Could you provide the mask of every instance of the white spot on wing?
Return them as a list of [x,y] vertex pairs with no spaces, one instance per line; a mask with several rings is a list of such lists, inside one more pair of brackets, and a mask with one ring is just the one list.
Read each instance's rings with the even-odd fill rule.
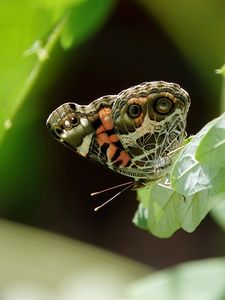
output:
[[70,127],[70,123],[69,120],[65,120],[64,125],[65,123],[65,127]]
[[77,148],[77,152],[81,155],[85,157],[86,157],[89,152],[90,146],[92,139],[93,133],[88,134],[90,135],[86,135],[83,139],[83,140],[82,144],[78,147]]
[[85,127],[89,124],[89,121],[85,118],[81,118],[80,121],[81,125]]

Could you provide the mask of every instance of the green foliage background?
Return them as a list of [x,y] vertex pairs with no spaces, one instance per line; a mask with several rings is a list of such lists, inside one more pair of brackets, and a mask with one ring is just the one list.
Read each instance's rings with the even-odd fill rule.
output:
[[[50,176],[42,157],[48,151],[42,141],[36,126],[40,116],[46,108],[48,99],[43,97],[70,58],[70,51],[84,44],[96,33],[101,30],[114,12],[119,2],[111,0],[66,0],[52,1],[36,0],[16,1],[10,0],[0,2],[0,80],[1,84],[0,95],[0,206],[3,218],[8,212],[16,218],[23,211],[28,217],[31,207],[35,210],[37,203],[34,201],[37,191]],[[24,299],[28,297],[38,299],[49,299],[56,296],[56,285],[58,299],[146,299],[150,297],[160,299],[224,299],[225,289],[224,258],[219,258],[183,265],[142,278],[141,277],[152,272],[150,268],[78,242],[1,220],[0,229],[1,248],[0,265],[2,271],[0,277],[0,299]],[[208,124],[199,132],[181,154],[172,171],[171,180],[176,191],[189,197],[186,202],[181,202],[176,192],[162,190],[157,186],[139,192],[143,200],[136,214],[134,221],[139,227],[149,230],[155,235],[161,237],[169,237],[180,227],[191,233],[210,210],[215,220],[224,230],[224,148],[225,116],[222,116]],[[224,5],[223,1],[167,1],[163,0],[157,1],[138,0],[133,2],[150,18],[154,18],[156,23],[170,38],[207,88],[215,100],[210,106],[212,111],[219,113],[224,111],[225,104],[223,77],[213,72],[223,64],[225,49],[224,30],[225,26]],[[204,102],[208,105],[207,100],[209,95],[205,95]],[[193,161],[187,161],[187,157],[191,157]],[[46,113],[43,117],[43,125],[45,122]],[[180,169],[184,171],[180,177]],[[93,275],[96,277],[93,285]],[[190,165],[194,161],[194,168]],[[222,67],[220,73],[224,73]],[[138,282],[132,283],[138,278]]]

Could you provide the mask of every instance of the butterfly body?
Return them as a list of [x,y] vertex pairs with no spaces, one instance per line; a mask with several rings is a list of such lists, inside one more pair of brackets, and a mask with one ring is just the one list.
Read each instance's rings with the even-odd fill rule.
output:
[[84,157],[94,160],[103,165],[119,173],[133,178],[137,182],[143,183],[156,180],[166,173],[171,164],[170,152],[178,148],[182,143],[186,135],[185,131],[187,114],[190,104],[190,99],[188,93],[177,84],[160,81],[147,82],[130,88],[121,92],[117,95],[111,95],[102,97],[92,102],[88,105],[81,105],[71,102],[63,104],[52,113],[47,120],[47,124],[54,137],[62,143]]

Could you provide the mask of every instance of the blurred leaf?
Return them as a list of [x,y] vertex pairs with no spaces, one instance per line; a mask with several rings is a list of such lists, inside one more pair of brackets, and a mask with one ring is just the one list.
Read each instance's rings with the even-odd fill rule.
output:
[[224,76],[225,78],[225,64],[220,68],[215,70],[216,74],[220,74]]
[[43,41],[45,34],[49,31],[52,24],[51,19],[51,13],[42,9],[38,9],[28,1],[21,2],[9,1],[5,1],[0,3],[0,37],[1,47],[0,51],[1,59],[0,78],[1,82],[0,101],[1,108],[0,113],[0,140],[1,142],[5,130],[10,128],[13,123],[12,119],[28,93],[38,75],[43,64],[48,57],[49,53],[63,26],[63,23],[58,24],[51,32],[46,45]]
[[224,2],[219,0],[214,1],[208,0],[204,1],[204,6],[202,1],[194,1],[196,0],[185,1],[173,0],[175,1],[157,0],[138,0],[146,9],[150,16],[153,15],[172,39],[177,46],[184,54],[193,67],[206,84],[208,84],[213,91],[214,95],[218,96],[218,79],[214,75],[214,69],[222,63],[224,59],[225,48],[224,37],[225,20],[224,7]]
[[225,112],[225,63],[220,69],[221,73],[223,77],[222,87],[221,92],[220,107],[220,109],[221,113]]
[[100,1],[82,0],[64,0],[56,1],[30,0],[17,2],[10,0],[0,2],[0,41],[1,45],[0,52],[1,59],[0,74],[1,87],[0,96],[0,103],[1,107],[0,114],[0,144],[6,131],[13,126],[13,119],[17,111],[29,93],[37,79],[46,61],[51,58],[50,54],[64,29],[66,30],[61,42],[68,47],[72,46],[72,42],[79,42],[83,40],[93,32],[102,22],[105,19],[114,0],[104,2]]
[[84,4],[90,0],[56,0],[58,1],[50,0],[47,1],[43,0],[38,0],[32,1],[34,0],[28,0],[27,3],[27,5],[34,6],[32,7],[36,10],[45,10],[50,12],[52,24],[58,21],[62,16],[65,13],[69,10],[76,7],[80,7],[79,6]]
[[[114,299],[120,296],[123,290],[124,286],[136,279],[149,273],[150,269],[142,265],[123,257],[118,256],[106,251],[90,245],[67,238],[58,235],[12,223],[0,220],[0,264],[1,268],[0,281],[1,300],[34,299],[57,299],[62,300],[77,299],[81,300],[92,299],[102,300],[109,299]],[[41,298],[40,295],[46,295],[46,298]]]
[[201,300],[220,300],[225,299],[225,261],[224,257],[219,259],[212,259],[182,264],[176,267],[170,268],[164,271],[155,273],[136,282],[129,287],[126,294],[127,296],[120,299],[145,300],[149,299],[166,300],[188,300],[192,299]]
[[225,199],[222,200],[224,201],[221,201],[214,206],[211,211],[211,215],[212,215],[214,219],[223,230],[225,230]]
[[91,0],[85,1],[78,6],[70,12],[70,17],[64,30],[61,39],[62,46],[65,48],[69,48],[73,43],[77,45],[84,40],[83,39],[88,37],[95,32],[108,16],[112,9],[115,3],[115,0]]

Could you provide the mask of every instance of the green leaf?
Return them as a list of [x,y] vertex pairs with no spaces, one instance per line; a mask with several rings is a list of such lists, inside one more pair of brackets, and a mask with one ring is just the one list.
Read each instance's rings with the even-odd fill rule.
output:
[[145,230],[149,230],[148,223],[148,208],[144,207],[143,203],[140,203],[136,212],[133,219],[133,223],[138,227]]
[[224,180],[225,174],[224,146],[225,132],[225,114],[224,114],[207,124],[193,139],[185,148],[174,165],[171,176],[171,182],[174,189],[181,194],[183,194],[186,198],[193,197],[189,212],[190,218],[187,214],[186,220],[191,220],[191,222],[186,221],[182,226],[184,230],[193,231],[200,222],[213,207],[225,199],[225,184]]
[[201,163],[209,165],[214,168],[221,168],[221,166],[225,166],[225,154],[224,156],[225,150],[225,113],[218,118],[214,120],[211,122],[211,126],[207,131],[207,133],[203,137],[196,151],[195,158]]
[[[176,230],[180,228],[181,224],[180,213],[176,212],[182,210],[182,206],[188,206],[188,205],[181,196],[172,190],[161,186],[156,184],[155,184],[147,188],[138,190],[138,197],[141,202],[139,206],[138,210],[133,220],[136,225],[142,228],[146,228],[153,234],[159,237],[164,238],[171,236]],[[143,194],[143,190],[145,191]]]
[[203,300],[221,300],[225,298],[225,258],[221,258],[217,259],[204,260],[197,262],[193,262],[182,264],[176,267],[170,268],[166,270],[158,272],[137,281],[127,289],[126,297],[120,299],[145,300],[149,299],[166,300],[175,300],[173,299],[186,300],[194,299]]
[[138,197],[141,202],[135,215],[133,221],[135,225],[150,232],[154,235],[161,238],[167,238],[173,235],[178,229],[182,229],[188,232],[193,232],[214,205],[225,196],[225,192],[223,192],[216,194],[208,190],[202,191],[190,196],[185,197],[175,191],[156,184],[148,188],[138,190]]
[[185,147],[174,164],[171,174],[171,179],[172,188],[170,189],[164,187],[157,184],[152,185],[148,188],[138,190],[138,197],[141,202],[133,221],[138,226],[149,231],[153,234],[159,237],[164,238],[171,236],[174,232],[180,228],[188,232],[192,232],[200,223],[214,206],[225,199],[225,162],[224,157],[225,149],[224,145],[225,135],[225,114],[206,125]]
[[212,188],[212,181],[218,185],[218,183],[215,179],[219,179],[220,168],[225,168],[225,162],[223,153],[225,149],[224,145],[225,133],[225,114],[224,114],[210,122],[205,126],[202,129],[183,150],[174,165],[171,174],[171,182],[174,189],[185,196],[189,196],[206,189]]
[[186,199],[189,203],[190,204],[182,223],[182,229],[188,232],[193,232],[208,213],[218,202],[224,198],[225,194],[218,194],[211,193],[210,189],[209,189],[197,193],[192,196],[185,197]]

